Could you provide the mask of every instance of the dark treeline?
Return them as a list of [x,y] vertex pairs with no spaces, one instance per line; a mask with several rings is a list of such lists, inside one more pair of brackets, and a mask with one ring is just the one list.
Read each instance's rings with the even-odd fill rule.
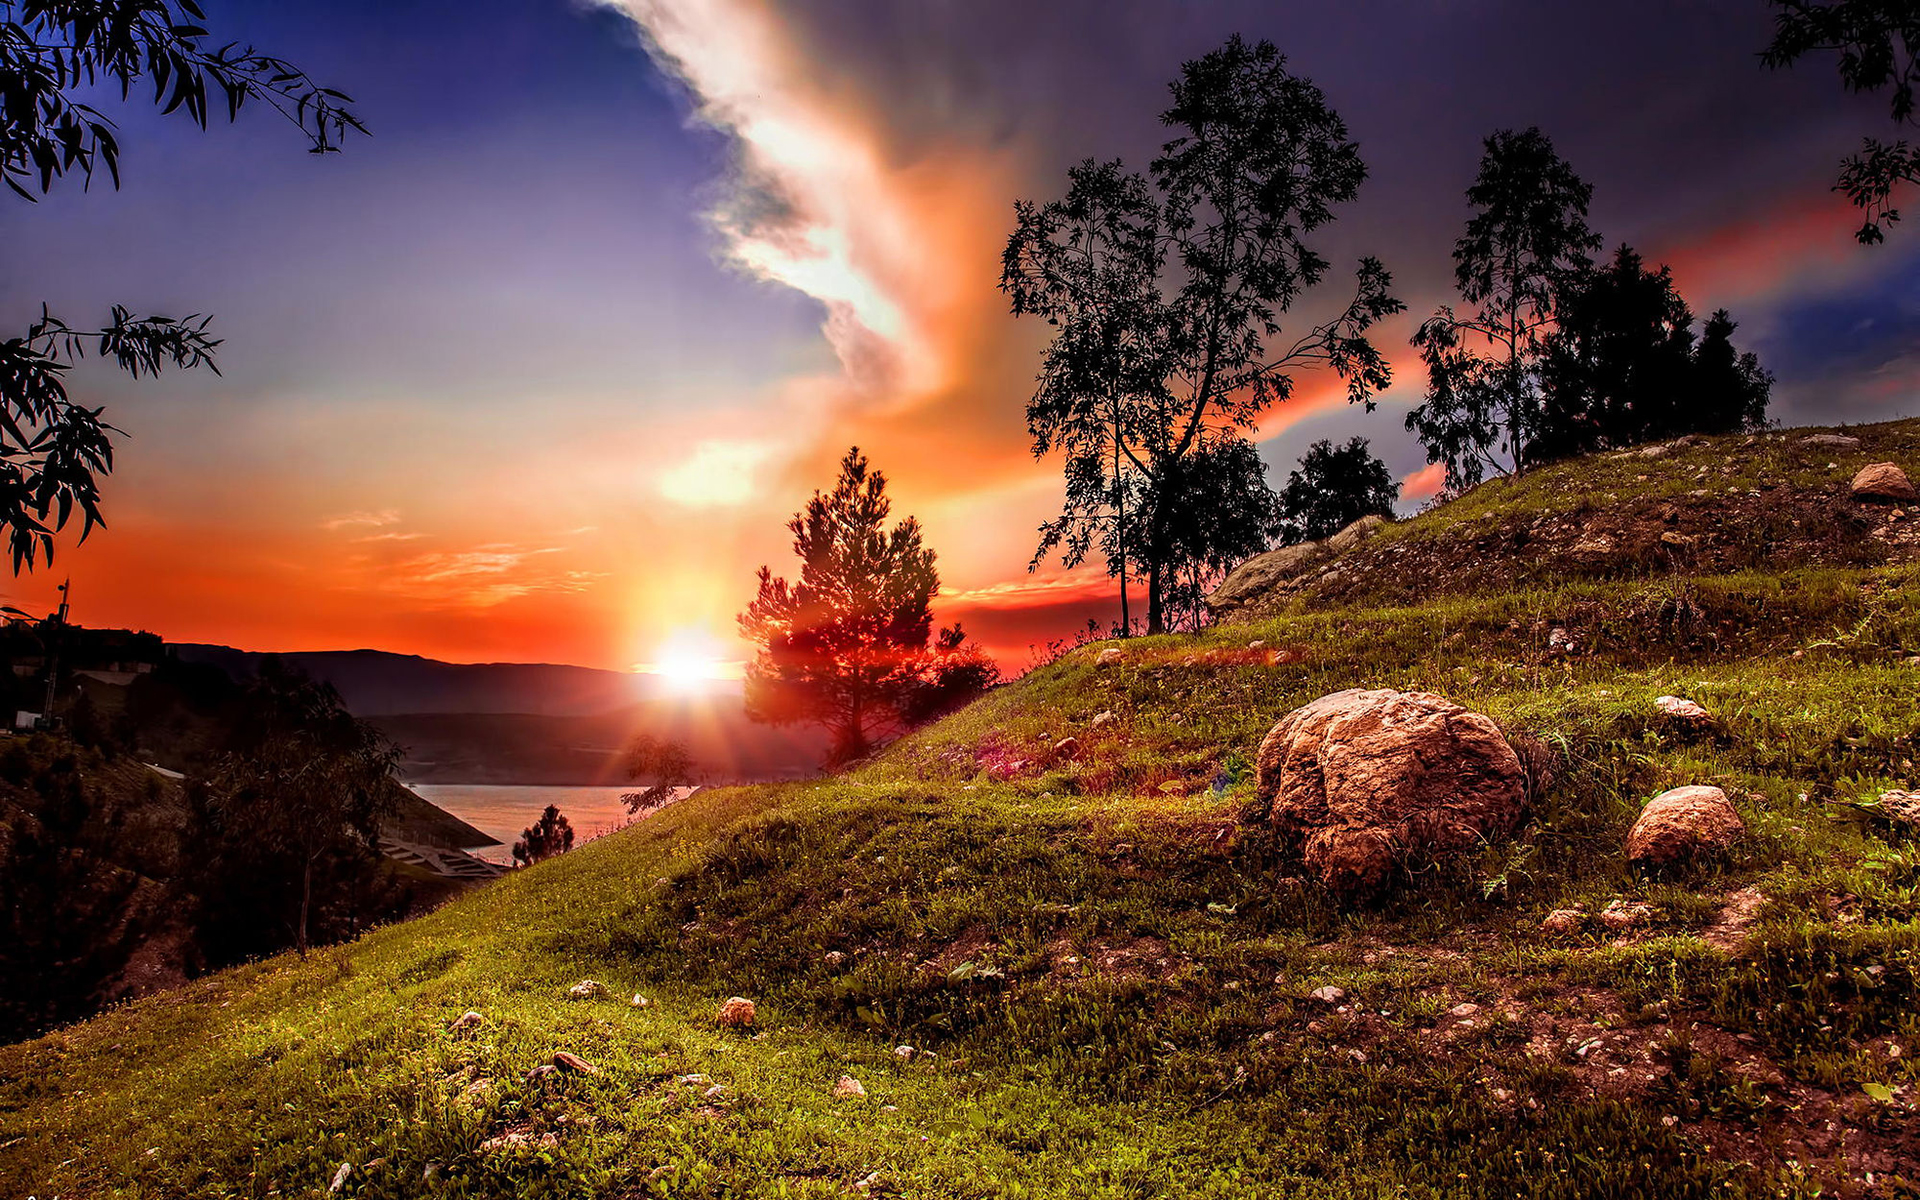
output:
[[[348,714],[330,687],[270,663],[254,680],[235,681],[217,668],[162,660],[121,688],[63,674],[56,711],[63,729],[6,738],[0,748],[0,1039],[17,1038],[87,1014],[106,1002],[259,956],[348,938],[443,897],[445,886],[399,872],[377,851],[381,824],[403,797],[390,773],[394,752],[377,731]],[[42,681],[8,675],[16,703],[45,688]],[[171,779],[145,763],[172,762],[185,778]]]

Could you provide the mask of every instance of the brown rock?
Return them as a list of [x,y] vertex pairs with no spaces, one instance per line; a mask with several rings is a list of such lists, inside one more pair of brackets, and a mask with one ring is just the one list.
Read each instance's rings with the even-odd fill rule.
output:
[[1638,865],[1666,867],[1724,852],[1745,832],[1745,825],[1720,788],[1708,786],[1690,786],[1670,790],[1649,801],[1627,835],[1627,858]]
[[1285,716],[1264,739],[1258,755],[1257,813],[1265,815],[1281,838],[1326,887],[1353,895],[1377,890],[1398,867],[1422,865],[1511,831],[1524,812],[1526,789],[1523,766],[1492,720],[1430,693],[1353,689],[1321,698]]
[[577,1073],[596,1076],[600,1074],[599,1069],[579,1056],[566,1051],[557,1051],[553,1056],[553,1065],[559,1068]]
[[1276,586],[1303,575],[1322,550],[1317,542],[1283,547],[1254,556],[1237,566],[1207,598],[1208,607],[1217,615],[1231,612],[1265,595]]
[[606,989],[603,984],[591,979],[585,979],[569,988],[567,994],[570,999],[585,999],[603,997],[606,993]]
[[1080,744],[1076,738],[1069,736],[1055,743],[1052,749],[1055,757],[1061,759],[1072,759],[1078,755],[1080,748]]
[[1649,922],[1653,915],[1653,909],[1647,904],[1628,901],[1623,898],[1616,898],[1607,904],[1599,917],[1601,923],[1614,932],[1623,932],[1643,926]]
[[1850,494],[1855,501],[1878,502],[1909,502],[1920,500],[1920,495],[1905,472],[1896,464],[1889,462],[1868,464],[1854,476],[1850,485]]
[[1660,715],[1678,724],[1701,726],[1712,724],[1712,717],[1706,709],[1694,701],[1670,695],[1663,695],[1656,698],[1654,705]]
[[1880,793],[1878,799],[1880,809],[1883,816],[1892,821],[1910,826],[1920,827],[1920,792],[1893,790]]
[[849,1075],[842,1075],[833,1089],[834,1098],[854,1098],[865,1097],[867,1093],[863,1085],[856,1079]]
[[1118,648],[1107,648],[1100,651],[1096,657],[1095,662],[1096,666],[1104,667],[1120,663],[1125,660],[1125,652]]
[[755,1007],[752,1001],[736,996],[728,999],[716,1015],[716,1023],[724,1028],[749,1028],[755,1023]]
[[1540,928],[1542,932],[1550,936],[1568,936],[1582,932],[1589,915],[1583,908],[1575,907],[1553,910],[1542,920]]
[[463,1032],[477,1027],[484,1023],[484,1017],[476,1011],[468,1011],[450,1024],[449,1031],[455,1033]]

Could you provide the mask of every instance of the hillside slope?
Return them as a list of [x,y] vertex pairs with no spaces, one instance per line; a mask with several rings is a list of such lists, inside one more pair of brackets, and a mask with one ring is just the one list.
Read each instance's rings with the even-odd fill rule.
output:
[[[1303,602],[1245,625],[1127,643],[1118,663],[1078,650],[836,779],[707,792],[623,832],[344,947],[237,969],[0,1053],[0,1195],[339,1196],[1501,1197],[1914,1196],[1919,1188],[1920,847],[1871,803],[1884,789],[1912,787],[1920,735],[1920,567],[1900,562],[1808,562],[1556,581],[1490,544],[1482,590]],[[1488,715],[1541,754],[1542,786],[1518,835],[1359,907],[1336,905],[1238,819],[1252,794],[1254,749],[1277,717],[1315,696],[1357,685],[1435,690]],[[1663,881],[1635,877],[1620,847],[1647,797],[1692,782],[1725,787],[1751,832],[1728,859]],[[1646,905],[1626,920],[1553,936],[1542,918],[1576,904],[1596,915],[1615,900]],[[1647,459],[1618,502],[1681,486],[1686,460]],[[1661,720],[1652,701],[1665,693],[1698,700],[1716,723],[1693,733]],[[713,1014],[734,993],[757,1001],[757,1033],[719,1029]],[[1471,508],[1409,523],[1397,537],[1469,517]],[[563,1050],[594,1068],[545,1070]],[[1476,491],[1487,519],[1519,519]],[[583,977],[607,992],[569,999]],[[1752,447],[1714,445],[1730,464]]]

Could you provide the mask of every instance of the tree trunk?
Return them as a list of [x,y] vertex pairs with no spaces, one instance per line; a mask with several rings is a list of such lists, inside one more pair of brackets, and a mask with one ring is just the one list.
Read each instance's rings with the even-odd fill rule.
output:
[[1117,528],[1117,542],[1120,554],[1119,573],[1121,616],[1121,637],[1127,637],[1131,634],[1128,593],[1127,554],[1125,494],[1121,474],[1121,453],[1118,402],[1116,398],[1114,405],[1114,450],[1113,454],[1115,499]]
[[313,859],[309,857],[304,860],[302,879],[302,892],[296,936],[296,946],[300,957],[305,958],[308,948],[308,929],[311,894],[311,881],[313,866]]
[[1156,551],[1149,559],[1148,635],[1157,635],[1165,632],[1163,604],[1163,566]]

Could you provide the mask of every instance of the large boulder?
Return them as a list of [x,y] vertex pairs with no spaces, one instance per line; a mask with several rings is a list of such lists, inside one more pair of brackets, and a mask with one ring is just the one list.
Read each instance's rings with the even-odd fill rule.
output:
[[1627,839],[1627,858],[1636,865],[1665,869],[1723,853],[1745,833],[1745,825],[1721,788],[1709,786],[1688,786],[1670,790],[1650,800],[1630,830]]
[[1325,696],[1286,715],[1259,747],[1256,818],[1268,820],[1285,847],[1302,859],[1309,872],[1334,892],[1357,895],[1379,890],[1402,867],[1420,867],[1489,839],[1507,835],[1519,823],[1526,806],[1526,775],[1516,754],[1491,719],[1429,693],[1353,689]]
[[1253,557],[1238,565],[1207,598],[1207,604],[1215,615],[1231,612],[1264,595],[1276,585],[1300,576],[1320,553],[1319,543],[1304,543],[1278,548]]
[[1850,494],[1855,501],[1893,503],[1920,501],[1920,495],[1906,473],[1896,464],[1889,462],[1868,464],[1854,476],[1850,484]]
[[1277,587],[1306,575],[1315,564],[1327,556],[1343,554],[1356,547],[1386,524],[1386,518],[1370,514],[1352,523],[1325,539],[1278,548],[1250,558],[1234,568],[1207,599],[1208,608],[1217,616],[1230,613],[1260,599]]

